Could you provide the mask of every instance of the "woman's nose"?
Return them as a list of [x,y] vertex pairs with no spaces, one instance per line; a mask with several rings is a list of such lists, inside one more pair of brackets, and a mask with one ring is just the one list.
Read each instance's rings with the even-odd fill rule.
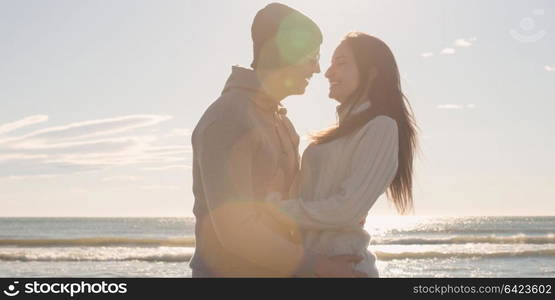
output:
[[330,79],[330,78],[332,74],[332,67],[330,66],[325,73],[325,77],[329,79]]

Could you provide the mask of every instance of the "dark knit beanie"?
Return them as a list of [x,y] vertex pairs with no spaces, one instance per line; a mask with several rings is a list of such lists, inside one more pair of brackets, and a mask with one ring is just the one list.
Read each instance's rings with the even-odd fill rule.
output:
[[278,68],[294,64],[316,51],[322,42],[322,34],[315,22],[305,15],[298,11],[288,6],[278,3],[271,3],[259,11],[254,18],[251,29],[253,44],[253,61],[251,65],[252,68]]

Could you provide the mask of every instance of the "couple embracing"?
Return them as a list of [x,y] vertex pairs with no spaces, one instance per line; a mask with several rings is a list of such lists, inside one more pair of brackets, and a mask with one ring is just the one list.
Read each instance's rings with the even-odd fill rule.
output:
[[379,39],[364,33],[349,33],[334,51],[331,63],[325,74],[330,83],[329,97],[338,102],[336,124],[313,135],[301,159],[298,151],[299,137],[280,102],[289,95],[303,95],[312,75],[320,73],[319,52],[323,37],[317,25],[301,12],[282,4],[272,3],[260,10],[252,23],[253,57],[251,68],[234,66],[221,95],[206,111],[198,123],[192,135],[193,155],[193,179],[196,249],[190,264],[194,277],[379,277],[375,255],[368,250],[370,237],[363,227],[367,214],[379,196],[385,192],[401,214],[410,211],[413,204],[412,189],[413,157],[416,145],[416,125],[409,105],[401,90],[399,73],[395,59],[389,47]]

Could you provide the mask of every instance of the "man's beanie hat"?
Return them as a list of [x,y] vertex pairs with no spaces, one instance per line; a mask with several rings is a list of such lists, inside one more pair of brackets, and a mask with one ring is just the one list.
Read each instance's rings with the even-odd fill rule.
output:
[[318,48],[322,42],[322,34],[315,22],[305,15],[298,11],[288,6],[278,3],[271,3],[259,11],[254,18],[251,29],[254,57],[251,67],[256,68],[260,67],[267,68],[278,68],[297,63],[302,59],[314,53]]

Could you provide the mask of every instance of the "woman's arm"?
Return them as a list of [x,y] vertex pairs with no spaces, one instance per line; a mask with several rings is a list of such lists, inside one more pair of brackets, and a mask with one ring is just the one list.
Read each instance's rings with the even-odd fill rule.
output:
[[342,181],[340,191],[324,199],[316,199],[312,201],[304,202],[302,198],[287,200],[278,200],[275,195],[266,200],[279,209],[274,209],[274,216],[286,222],[293,222],[300,227],[310,229],[326,229],[356,227],[360,227],[359,223],[365,218],[368,212],[380,195],[385,192],[396,174],[398,165],[398,128],[394,119],[384,116],[378,116],[362,128],[360,142],[355,145],[353,149],[348,149],[349,153],[342,154],[351,156],[349,175],[345,178],[337,178]]

